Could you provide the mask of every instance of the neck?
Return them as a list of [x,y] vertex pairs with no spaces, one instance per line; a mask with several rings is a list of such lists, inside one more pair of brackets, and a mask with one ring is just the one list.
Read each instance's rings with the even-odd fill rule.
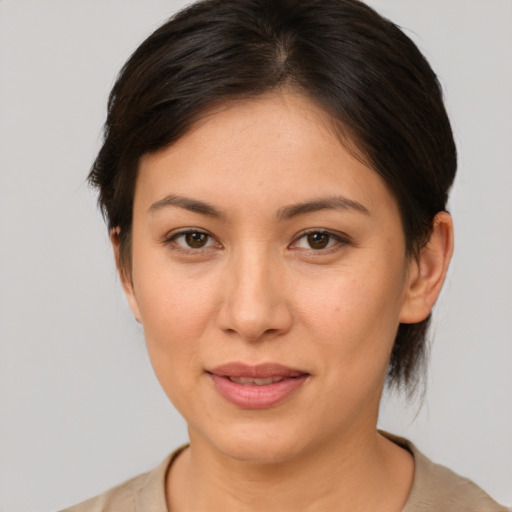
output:
[[412,483],[413,461],[410,454],[390,441],[382,437],[374,429],[368,432],[361,431],[311,448],[292,460],[269,464],[253,463],[236,460],[217,451],[202,438],[191,435],[191,447],[179,456],[168,475],[168,506],[172,512],[203,510],[243,511],[248,512],[265,510],[266,512],[336,510],[342,512],[370,510],[396,512],[402,509]]

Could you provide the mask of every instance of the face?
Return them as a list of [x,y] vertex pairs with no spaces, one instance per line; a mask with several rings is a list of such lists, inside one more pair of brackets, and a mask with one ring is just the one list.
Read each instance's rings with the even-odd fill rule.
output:
[[172,146],[142,157],[134,201],[131,277],[124,282],[130,306],[144,328],[150,359],[163,389],[187,421],[192,443],[201,443],[222,454],[242,460],[270,462],[287,460],[333,441],[375,431],[378,405],[393,342],[407,299],[409,262],[397,204],[380,176],[345,149],[324,112],[302,96],[289,93],[234,103],[208,116]]

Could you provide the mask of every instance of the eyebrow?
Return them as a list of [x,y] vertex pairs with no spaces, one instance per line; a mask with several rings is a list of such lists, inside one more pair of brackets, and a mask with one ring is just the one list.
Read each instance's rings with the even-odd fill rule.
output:
[[330,196],[328,197],[315,199],[310,201],[299,203],[284,207],[278,211],[278,216],[279,220],[286,220],[304,214],[316,212],[323,210],[352,210],[366,215],[370,215],[369,209],[359,202],[342,196]]
[[[362,203],[342,196],[331,196],[323,198],[319,198],[304,202],[293,204],[282,208],[277,211],[277,220],[288,220],[294,217],[324,210],[350,210],[368,215],[371,213]],[[226,215],[214,206],[202,201],[193,199],[178,195],[171,194],[152,204],[148,209],[148,213],[154,213],[168,207],[177,207],[200,214],[215,218],[226,218]]]
[[168,207],[177,207],[214,218],[224,218],[225,216],[223,213],[213,206],[209,204],[199,200],[192,199],[177,195],[169,195],[164,198],[152,204],[148,209],[148,213],[154,213]]

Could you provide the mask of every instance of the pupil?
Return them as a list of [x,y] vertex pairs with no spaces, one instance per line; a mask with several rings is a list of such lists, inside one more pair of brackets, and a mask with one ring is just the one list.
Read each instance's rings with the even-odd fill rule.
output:
[[308,235],[308,242],[310,246],[314,249],[321,249],[325,248],[328,244],[329,240],[329,236],[327,234],[323,233],[313,233]]
[[207,241],[207,236],[209,236],[203,233],[195,232],[193,233],[187,233],[185,237],[187,245],[188,245],[193,248],[200,248],[204,246]]

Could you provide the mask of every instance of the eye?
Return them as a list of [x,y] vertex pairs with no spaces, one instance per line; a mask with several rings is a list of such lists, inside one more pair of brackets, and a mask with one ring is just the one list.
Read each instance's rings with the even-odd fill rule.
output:
[[348,243],[348,239],[338,234],[326,231],[318,230],[306,232],[292,243],[292,249],[301,249],[317,251],[333,248],[340,244],[343,245]]
[[333,240],[328,234],[320,232],[312,233],[304,236],[310,248],[315,249],[324,249],[328,247],[332,244]]
[[175,244],[182,249],[189,250],[198,250],[217,245],[216,241],[214,240],[212,236],[205,232],[197,230],[191,230],[187,231],[183,231],[171,235],[167,241]]

